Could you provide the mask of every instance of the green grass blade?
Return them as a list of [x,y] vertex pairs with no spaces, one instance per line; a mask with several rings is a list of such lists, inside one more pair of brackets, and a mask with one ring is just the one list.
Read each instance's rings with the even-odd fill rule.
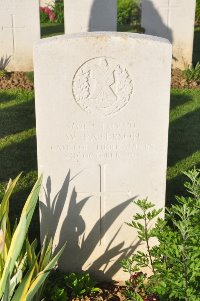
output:
[[39,264],[40,268],[40,270],[44,269],[48,264],[52,254],[52,238],[49,242],[48,244],[47,240],[46,238],[45,242],[42,247],[41,255]]
[[17,289],[12,299],[12,301],[26,300],[25,299],[26,295],[29,289],[29,288],[32,278],[34,271],[35,267],[34,269],[34,263],[23,279],[21,283]]
[[3,296],[2,301],[9,301],[9,293],[10,283],[10,279],[9,275],[8,275],[6,283],[5,291]]
[[37,292],[46,279],[50,272],[55,266],[65,247],[65,245],[64,245],[54,258],[53,258],[42,272],[38,274],[38,275],[32,283],[29,290],[27,295],[25,301],[31,301],[34,296]]
[[37,260],[38,259],[35,252],[35,241],[30,245],[29,241],[27,239],[26,244],[26,248],[27,256],[28,266],[32,266],[34,262],[34,271],[33,278],[35,274],[35,277],[39,272],[39,268]]
[[12,275],[15,264],[16,261],[20,253],[25,239],[26,231],[26,216],[22,216],[18,225],[13,236],[10,247],[8,253],[7,259],[5,264],[2,277],[0,281],[0,298],[1,298],[5,290],[7,280],[9,275]]
[[26,228],[27,232],[29,227],[35,208],[38,200],[40,190],[42,183],[42,176],[40,176],[34,186],[30,194],[29,195],[24,207],[22,211],[22,212],[21,216],[26,215],[27,217],[27,230]]
[[9,298],[11,298],[14,292],[16,287],[20,282],[22,280],[22,276],[23,276],[22,270],[18,270],[16,274],[14,275],[10,281],[10,285]]
[[8,186],[2,200],[0,210],[0,219],[6,212],[8,215],[9,207],[9,200],[12,193],[21,175],[20,173],[12,182],[9,182]]

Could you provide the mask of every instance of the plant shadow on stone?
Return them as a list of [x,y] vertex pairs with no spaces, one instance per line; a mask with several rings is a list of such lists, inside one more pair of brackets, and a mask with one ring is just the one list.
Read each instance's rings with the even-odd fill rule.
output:
[[[131,202],[135,198],[132,198],[124,202],[112,209],[99,219],[96,222],[89,234],[85,237],[86,224],[81,214],[81,211],[91,196],[89,196],[77,202],[77,193],[74,187],[69,198],[69,184],[72,179],[69,171],[59,192],[54,196],[52,196],[51,189],[51,181],[50,176],[47,180],[46,187],[44,190],[46,197],[46,204],[40,202],[41,218],[41,229],[45,229],[52,238],[54,238],[67,198],[69,199],[68,209],[68,211],[60,227],[59,242],[57,249],[65,242],[67,241],[66,247],[59,264],[60,269],[70,272],[82,273],[83,269],[82,268],[84,264],[88,259],[92,253],[94,249],[100,242],[99,234],[100,224],[107,221],[103,236],[104,236],[114,221],[120,214]],[[118,255],[120,260],[123,258],[128,258],[137,247],[138,243],[134,243],[134,241],[130,247],[123,248],[124,241],[113,247],[111,246],[121,228],[119,228],[114,236],[109,243],[103,255],[102,255],[89,267],[88,272],[92,275],[93,270],[97,271],[94,276],[98,279],[104,279],[111,280],[113,275],[121,268],[119,262],[114,262],[112,266],[108,268],[107,265],[112,259]],[[100,271],[103,265],[105,268],[101,271]]]

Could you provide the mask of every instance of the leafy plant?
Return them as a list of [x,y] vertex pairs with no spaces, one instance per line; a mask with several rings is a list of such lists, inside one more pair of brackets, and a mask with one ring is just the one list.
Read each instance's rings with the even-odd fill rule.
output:
[[46,23],[55,22],[56,18],[56,14],[54,13],[53,9],[47,6],[45,7],[40,7],[40,19],[41,23]]
[[119,26],[120,25],[133,25],[134,21],[139,21],[140,9],[138,0],[118,0],[118,13],[117,18]]
[[56,256],[52,258],[51,250],[53,242],[45,240],[40,253],[37,256],[35,252],[36,248],[36,240],[31,245],[27,238],[28,229],[36,206],[42,181],[42,177],[39,178],[33,188],[23,208],[19,222],[16,223],[12,231],[9,219],[9,200],[20,176],[18,176],[14,181],[10,180],[0,205],[0,283],[0,297],[1,301],[6,301],[10,300],[14,301],[25,300],[23,301],[37,300],[41,300],[41,295],[44,282],[51,270],[55,265],[63,250],[62,248]]
[[26,75],[29,81],[34,82],[34,72],[32,71],[28,72],[26,72]]
[[62,23],[63,25],[64,21],[64,5],[63,0],[59,0],[61,1],[56,1],[54,6],[53,7],[53,12],[55,13],[56,17],[56,23],[60,23],[60,24]]
[[64,4],[63,0],[59,0],[54,3],[54,4],[50,6],[40,7],[40,19],[41,23],[59,23],[63,24],[64,22]]
[[[141,300],[134,297],[137,294],[146,301],[151,300],[170,301],[174,300],[196,301],[200,300],[200,249],[199,245],[200,237],[200,225],[199,221],[200,211],[200,170],[195,169],[185,173],[190,180],[184,184],[190,196],[186,197],[177,197],[177,204],[173,205],[168,209],[166,209],[166,220],[159,218],[161,210],[157,210],[153,204],[146,199],[134,202],[139,208],[141,213],[134,214],[132,222],[127,224],[137,230],[138,237],[146,246],[146,252],[138,251],[131,258],[122,261],[123,270],[130,273],[127,289],[128,300]],[[148,268],[152,275],[148,276],[142,273],[142,268]],[[151,246],[151,238],[157,238],[158,244]],[[156,219],[155,226],[151,228],[149,225]]]
[[44,291],[44,300],[53,301],[64,301],[68,300],[68,294],[66,286],[64,276],[65,278],[65,274],[58,270],[53,270],[47,280]]
[[200,81],[200,63],[198,62],[195,67],[190,67],[186,68],[183,72],[184,76],[189,84],[192,81]]
[[0,78],[5,76],[6,74],[6,70],[4,69],[0,69]]
[[51,301],[64,301],[68,300],[67,293],[64,288],[60,288],[58,285],[54,285],[56,286],[53,286],[53,288],[49,288],[49,291],[45,293],[50,295],[50,297]]
[[71,296],[73,297],[80,298],[84,297],[84,295],[88,294],[92,294],[98,292],[99,290],[100,289],[96,287],[96,282],[90,277],[89,273],[85,272],[81,274],[72,273],[68,276],[65,276],[66,285],[71,291]]

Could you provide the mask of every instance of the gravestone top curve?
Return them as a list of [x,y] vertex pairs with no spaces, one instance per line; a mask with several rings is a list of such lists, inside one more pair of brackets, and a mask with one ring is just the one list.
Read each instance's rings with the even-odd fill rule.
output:
[[94,37],[98,39],[104,39],[106,42],[106,38],[110,38],[114,39],[117,38],[121,38],[125,39],[127,38],[134,39],[140,41],[163,43],[171,45],[170,41],[168,39],[156,36],[144,34],[135,33],[121,32],[111,32],[107,31],[109,32],[87,32],[70,34],[51,37],[39,40],[35,45],[36,49],[38,44],[39,48],[42,44],[46,45],[49,43],[54,43],[58,42],[59,43],[63,41],[61,40],[68,40],[68,43],[70,40],[82,38],[87,39],[94,38]]

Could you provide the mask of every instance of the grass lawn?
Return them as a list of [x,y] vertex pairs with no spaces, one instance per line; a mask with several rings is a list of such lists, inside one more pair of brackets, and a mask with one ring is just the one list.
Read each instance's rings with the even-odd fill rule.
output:
[[[15,193],[15,195],[12,199],[10,208],[11,212],[11,216],[13,221],[18,218],[25,200],[33,185],[37,177],[37,166],[36,143],[35,121],[34,100],[34,94],[30,91],[16,91],[10,90],[8,91],[0,91],[0,170],[0,197],[1,199],[4,190],[5,184],[10,178],[14,178],[21,172],[23,172]],[[32,233],[36,231],[37,234],[39,230],[38,214],[35,214],[32,224]]]
[[167,203],[170,204],[174,199],[174,195],[182,195],[185,193],[185,189],[183,188],[183,184],[185,177],[181,172],[186,170],[191,169],[195,166],[200,168],[200,97],[200,90],[173,90],[171,93],[170,123],[169,130],[168,159],[167,186]]
[[50,36],[52,36],[64,34],[64,24],[47,23],[43,23],[42,25],[41,23],[41,37],[44,38]]

